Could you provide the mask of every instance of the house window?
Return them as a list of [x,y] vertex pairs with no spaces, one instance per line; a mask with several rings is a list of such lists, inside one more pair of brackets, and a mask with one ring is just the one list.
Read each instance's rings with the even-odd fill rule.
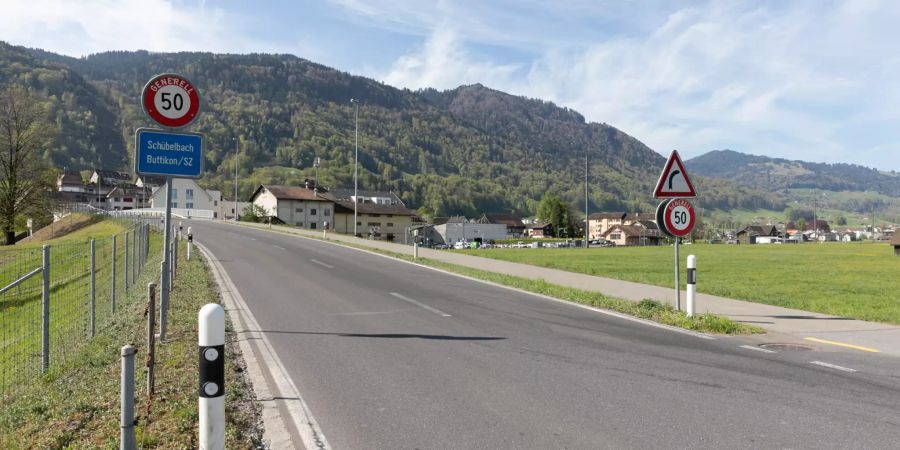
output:
[[387,214],[389,215],[385,215],[389,218],[393,217],[393,215],[391,214]]
[[395,225],[392,223],[387,223],[386,226],[388,227],[392,227]]
[[176,202],[172,202],[172,208],[178,208],[178,203]]
[[192,202],[189,202],[185,204],[187,209],[192,209],[194,208],[194,204]]
[[368,226],[381,226],[381,223],[379,222],[368,222]]
[[357,226],[362,226],[362,222],[357,222]]
[[218,206],[218,201],[216,200],[214,200],[214,206]]
[[371,214],[371,217],[380,217],[380,214]]
[[310,213],[310,215],[316,215],[317,213],[316,208],[311,208]]
[[609,237],[610,240],[620,240],[621,238],[621,234],[619,233],[611,233]]
[[323,212],[325,216],[331,216],[331,210],[327,209],[326,208]]
[[185,196],[186,200],[193,200],[193,196],[194,192],[193,189],[186,189]]
[[295,208],[295,212],[297,213],[301,213],[303,212],[303,208],[301,207],[297,208]]
[[317,227],[317,223],[315,222],[311,222],[310,225],[310,229],[316,229]]
[[171,191],[171,199],[175,200],[176,199],[178,198],[177,189],[173,188]]

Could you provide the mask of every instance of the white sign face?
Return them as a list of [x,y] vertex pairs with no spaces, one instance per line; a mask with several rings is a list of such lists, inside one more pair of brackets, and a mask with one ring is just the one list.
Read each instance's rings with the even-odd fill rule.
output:
[[169,119],[179,119],[187,115],[191,107],[191,99],[186,89],[177,85],[167,85],[157,90],[154,96],[154,105],[159,114]]
[[33,226],[33,222],[31,218],[27,218],[26,223],[28,228],[32,228]]

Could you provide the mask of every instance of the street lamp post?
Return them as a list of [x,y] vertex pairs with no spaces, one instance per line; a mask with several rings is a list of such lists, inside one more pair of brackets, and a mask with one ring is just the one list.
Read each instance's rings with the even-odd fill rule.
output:
[[355,105],[355,152],[354,175],[354,236],[357,236],[358,213],[357,214],[358,196],[358,127],[359,105],[359,99],[351,99],[351,103]]
[[238,218],[238,205],[237,207],[238,199],[238,170],[239,158],[238,160],[239,152],[239,142],[236,136],[232,138],[235,143],[235,166],[234,189],[234,221],[237,222]]
[[585,187],[585,214],[584,237],[584,248],[589,248],[589,226],[588,195],[588,152],[585,148],[585,175],[584,179]]

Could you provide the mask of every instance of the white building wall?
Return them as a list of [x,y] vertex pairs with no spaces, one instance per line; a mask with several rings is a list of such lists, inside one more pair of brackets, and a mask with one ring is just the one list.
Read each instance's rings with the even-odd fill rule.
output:
[[475,241],[478,237],[485,243],[492,241],[505,239],[509,238],[505,224],[488,224],[466,223],[447,223],[433,227],[438,234],[439,234],[446,244],[451,244],[463,240],[469,242]]
[[[215,210],[211,196],[192,179],[172,178],[172,208],[203,210]],[[155,189],[152,195],[151,204],[153,208],[165,208],[165,184]]]

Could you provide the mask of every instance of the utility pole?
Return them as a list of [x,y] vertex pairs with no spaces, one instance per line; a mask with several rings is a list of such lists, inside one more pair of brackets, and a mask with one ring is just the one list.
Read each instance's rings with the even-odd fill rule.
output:
[[588,151],[586,148],[585,153],[585,172],[584,176],[585,192],[585,214],[584,237],[584,248],[589,248],[589,217],[588,176]]
[[351,103],[355,105],[355,153],[354,176],[354,237],[357,235],[358,213],[357,214],[358,206],[358,127],[359,105],[359,100],[355,99],[351,99]]
[[234,189],[234,221],[237,222],[238,218],[238,209],[237,205],[238,201],[238,170],[239,158],[238,160],[239,152],[239,142],[237,137],[232,137],[235,142],[235,166]]

